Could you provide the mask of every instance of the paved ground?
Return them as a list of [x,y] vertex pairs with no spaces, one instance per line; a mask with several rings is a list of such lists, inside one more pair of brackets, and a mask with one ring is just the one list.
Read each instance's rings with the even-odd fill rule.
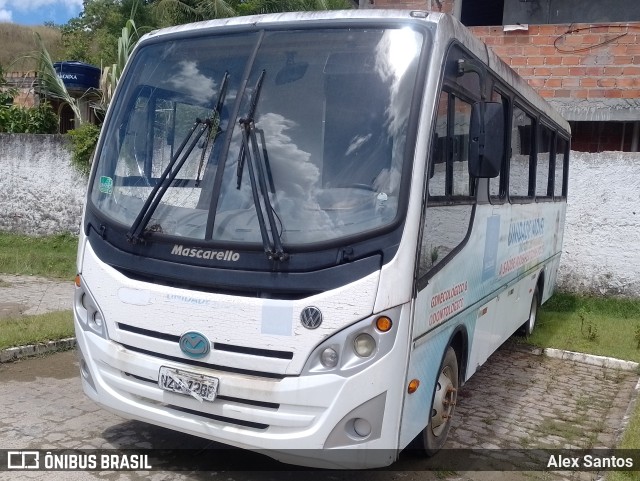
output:
[[[490,358],[461,390],[447,448],[493,448],[498,456],[507,449],[614,447],[624,426],[624,418],[637,394],[638,375],[634,372],[612,370],[541,356],[506,345]],[[300,473],[285,471],[249,472],[210,471],[210,442],[138,422],[124,420],[100,408],[83,395],[81,388],[75,351],[61,353],[0,365],[0,404],[3,414],[0,418],[0,447],[24,449],[85,448],[147,448],[167,449],[183,446],[203,451],[191,459],[163,459],[163,466],[183,469],[178,472],[147,472],[133,473],[95,472],[23,473],[18,477],[0,472],[0,479],[128,480],[148,479],[157,480],[171,479],[186,480],[214,479],[222,481],[300,479]],[[485,481],[536,480],[600,480],[599,473],[553,472],[428,472],[423,470],[424,461],[412,454],[404,454],[392,471],[377,471],[373,473],[329,473],[324,471],[304,473],[305,478],[336,481],[351,479],[374,481],[392,479],[428,481],[437,479]],[[30,282],[34,280],[1,275],[0,305],[12,303],[27,307],[21,312],[29,312],[33,302],[40,311],[51,306],[69,310],[72,283]],[[248,465],[255,461],[255,454],[242,452]],[[272,470],[287,469],[274,462]],[[198,466],[209,466],[205,472],[198,471]]]
[[53,311],[70,310],[72,307],[73,281],[59,281],[33,276],[21,276],[0,274],[0,319],[22,315],[33,315]]

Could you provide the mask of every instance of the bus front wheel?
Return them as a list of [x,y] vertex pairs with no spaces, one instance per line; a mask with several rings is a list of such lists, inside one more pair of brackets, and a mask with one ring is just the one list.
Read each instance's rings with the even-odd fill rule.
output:
[[454,411],[457,399],[457,394],[459,382],[459,377],[458,362],[455,350],[449,345],[445,354],[436,382],[435,386],[429,423],[423,431],[421,437],[423,452],[428,456],[432,456],[444,446],[449,431],[451,426],[451,421]]

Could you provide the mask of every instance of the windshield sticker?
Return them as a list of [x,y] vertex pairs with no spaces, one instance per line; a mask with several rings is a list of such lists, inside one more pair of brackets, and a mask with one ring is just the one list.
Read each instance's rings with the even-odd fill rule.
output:
[[240,254],[230,250],[220,251],[185,247],[177,244],[172,247],[171,254],[174,255],[200,259],[237,262],[240,258]]
[[101,176],[100,179],[99,187],[99,191],[104,194],[109,194],[110,196],[113,192],[113,180],[111,177],[105,176]]

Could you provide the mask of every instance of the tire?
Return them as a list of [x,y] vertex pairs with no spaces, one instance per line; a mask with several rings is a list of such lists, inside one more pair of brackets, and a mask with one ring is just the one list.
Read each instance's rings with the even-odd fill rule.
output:
[[459,376],[458,361],[455,350],[449,345],[443,359],[434,390],[432,402],[431,416],[429,422],[417,439],[417,445],[425,456],[433,456],[444,446],[451,426],[451,422],[455,408],[459,383]]
[[536,286],[532,297],[529,315],[527,319],[524,324],[520,327],[519,332],[524,336],[529,337],[532,333],[534,329],[537,320],[537,316],[538,310],[540,306],[540,299],[539,290]]

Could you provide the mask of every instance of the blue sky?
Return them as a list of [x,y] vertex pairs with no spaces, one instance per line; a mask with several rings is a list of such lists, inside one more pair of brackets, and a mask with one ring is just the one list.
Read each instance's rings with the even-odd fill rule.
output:
[[25,25],[41,25],[47,22],[53,22],[58,25],[65,24],[72,18],[78,16],[82,8],[82,0],[0,0],[0,22],[7,22]]

